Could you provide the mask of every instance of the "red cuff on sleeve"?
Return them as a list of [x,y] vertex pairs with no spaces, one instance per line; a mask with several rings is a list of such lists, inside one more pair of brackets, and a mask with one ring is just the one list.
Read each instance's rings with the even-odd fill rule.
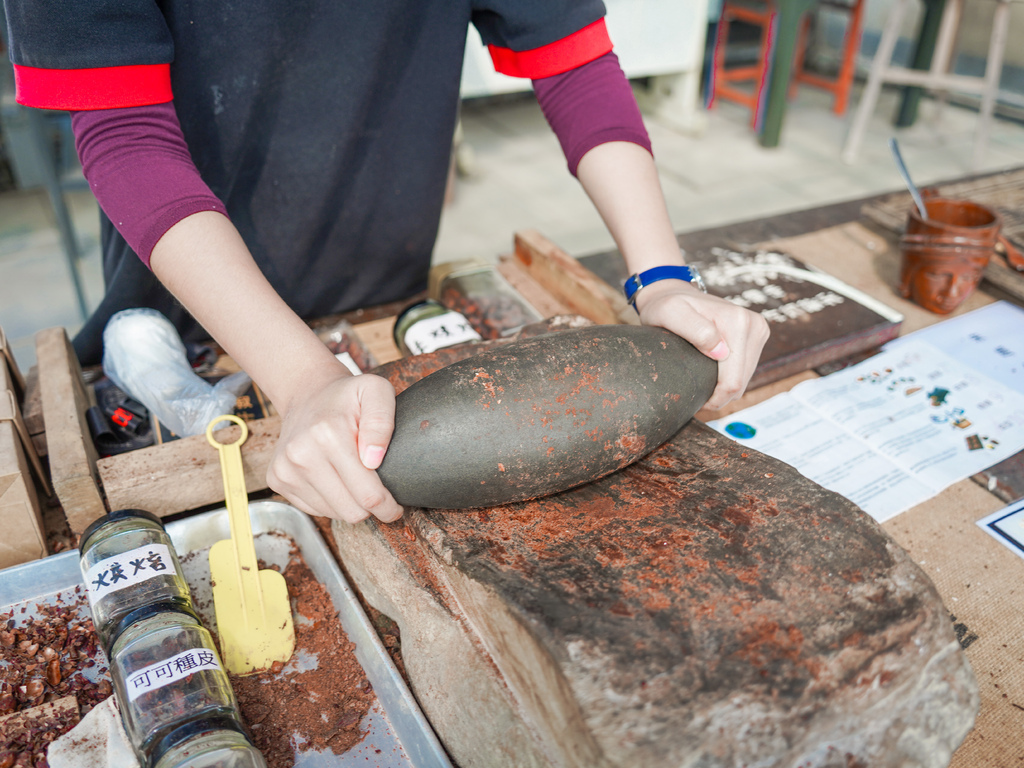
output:
[[47,69],[14,65],[17,103],[35,108],[77,111],[140,106],[166,103],[172,100],[170,64],[154,64],[65,70]]
[[537,79],[553,76],[590,62],[611,51],[613,47],[603,18],[566,37],[544,46],[526,51],[514,51],[510,49],[489,45],[488,49],[496,71],[510,76]]

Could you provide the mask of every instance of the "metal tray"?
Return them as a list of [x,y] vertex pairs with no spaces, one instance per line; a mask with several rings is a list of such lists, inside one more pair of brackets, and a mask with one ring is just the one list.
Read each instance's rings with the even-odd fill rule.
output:
[[[368,733],[362,741],[341,755],[308,751],[297,754],[296,768],[343,768],[354,765],[387,768],[452,768],[448,757],[362,609],[315,525],[304,513],[286,504],[268,501],[250,502],[250,512],[258,557],[268,563],[286,566],[292,546],[299,550],[313,574],[325,586],[335,606],[342,626],[356,647],[355,654],[378,698],[361,724]],[[26,616],[35,612],[36,604],[75,601],[74,587],[82,585],[78,554],[77,549],[0,571],[0,611],[25,609]],[[167,523],[166,528],[180,557],[195,603],[205,622],[214,627],[213,616],[205,615],[212,603],[206,550],[216,541],[230,536],[228,516],[224,508]],[[315,663],[315,659],[299,659],[299,663]]]

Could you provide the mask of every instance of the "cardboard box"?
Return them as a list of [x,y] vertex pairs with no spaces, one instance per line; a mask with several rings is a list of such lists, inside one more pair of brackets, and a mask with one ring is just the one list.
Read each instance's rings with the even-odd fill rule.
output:
[[[4,531],[0,539],[0,569],[44,557],[47,553],[46,538],[36,486],[36,479],[45,484],[46,480],[26,431],[18,409],[15,388],[20,383],[23,392],[23,382],[18,375],[12,359],[0,356],[0,530]],[[0,330],[0,343],[4,340]],[[35,467],[30,459],[35,459]]]
[[7,378],[7,383],[6,388],[12,390],[15,394],[18,400],[24,397],[26,386],[26,382],[20,371],[11,349],[2,328],[0,328],[0,360],[0,364],[6,364]]
[[37,493],[19,436],[12,422],[4,421],[0,423],[0,525],[5,533],[0,539],[0,568],[5,568],[46,556],[47,552],[44,530]]

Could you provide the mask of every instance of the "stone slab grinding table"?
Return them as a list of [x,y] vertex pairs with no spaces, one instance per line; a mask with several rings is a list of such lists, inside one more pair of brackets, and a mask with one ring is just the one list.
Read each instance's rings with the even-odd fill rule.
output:
[[[335,539],[347,571],[366,600],[400,624],[404,661],[414,692],[454,761],[461,766],[757,766],[945,765],[973,722],[978,704],[977,686],[947,612],[929,579],[875,522],[848,501],[799,475],[793,468],[735,443],[693,420],[672,439],[636,464],[601,480],[545,499],[480,510],[409,510],[397,524],[334,524]],[[398,390],[467,351],[453,348],[381,367]]]
[[[1024,704],[1024,614],[1019,607],[1019,586],[1024,578],[1024,560],[986,534],[975,523],[1020,495],[1019,461],[1000,464],[968,480],[960,481],[941,493],[883,524],[883,528],[928,573],[954,620],[954,627],[980,685],[981,707],[975,726],[953,758],[950,768],[1010,768],[1024,762],[1024,740],[1019,731]],[[896,291],[899,272],[898,238],[892,230],[865,214],[869,207],[888,204],[894,196],[906,193],[904,187],[894,187],[891,192],[834,204],[681,233],[677,240],[689,252],[720,246],[743,250],[752,247],[776,247],[849,283],[904,313],[901,336],[945,319],[901,298]],[[998,172],[951,178],[933,185],[964,195],[979,187],[990,191],[1020,177],[1020,167]],[[754,405],[816,374],[809,371],[746,393],[721,411],[697,414],[697,418],[719,418]],[[980,288],[951,315],[955,317],[999,299],[1022,305],[1020,291],[1007,292],[987,275]],[[580,261],[607,279],[614,279],[621,257],[615,252],[580,257]]]

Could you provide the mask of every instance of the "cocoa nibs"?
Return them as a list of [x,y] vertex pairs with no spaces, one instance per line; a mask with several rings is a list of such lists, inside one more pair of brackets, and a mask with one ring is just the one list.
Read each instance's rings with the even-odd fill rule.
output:
[[360,370],[365,372],[374,366],[368,358],[367,352],[359,342],[351,339],[347,333],[340,334],[332,334],[330,338],[324,342],[334,355],[347,353],[352,357],[353,361]]
[[3,729],[0,739],[0,768],[49,768],[46,754],[49,744],[72,729],[80,720],[77,709],[54,709],[42,712],[26,713],[25,719],[17,723],[17,727]]
[[[341,625],[329,593],[310,570],[296,549],[284,574],[295,607],[296,653],[316,657],[316,668],[295,672],[280,668],[249,677],[230,677],[245,722],[270,768],[289,768],[295,764],[295,752],[312,749],[342,754],[365,738],[361,725],[376,697]],[[10,611],[0,614],[0,715],[21,711],[72,693],[76,697],[81,717],[113,692],[105,660],[90,618],[83,618],[78,611],[87,603],[84,595],[77,595],[72,602],[37,606],[36,617]],[[0,768],[46,768],[46,749],[51,742],[76,724],[48,718],[45,723],[0,736]],[[92,682],[82,672],[92,668],[99,680]]]
[[493,293],[484,295],[466,294],[454,286],[446,286],[440,299],[443,304],[466,317],[473,329],[477,331],[484,340],[495,340],[508,332],[531,322],[532,318],[528,316],[520,303],[509,297],[498,293]]
[[360,742],[366,735],[360,726],[376,697],[354,652],[355,646],[344,632],[329,594],[300,556],[294,556],[283,573],[295,607],[296,653],[301,658],[308,655],[316,657],[316,668],[299,671],[282,671],[285,665],[267,672],[243,677],[231,676],[231,682],[242,713],[257,747],[265,757],[269,768],[288,768],[295,764],[295,752],[308,750],[325,751],[341,754]]
[[[99,646],[91,619],[81,614],[87,600],[84,595],[77,594],[68,603],[59,598],[57,604],[38,604],[35,616],[25,614],[23,610],[0,613],[0,716],[17,713],[72,694],[77,700],[77,715],[83,716],[112,693],[105,656]],[[0,735],[0,768],[23,766],[41,768],[47,764],[45,755],[48,744],[74,726],[78,718],[50,717],[26,720],[26,727],[4,729]],[[83,673],[93,669],[94,682]]]

